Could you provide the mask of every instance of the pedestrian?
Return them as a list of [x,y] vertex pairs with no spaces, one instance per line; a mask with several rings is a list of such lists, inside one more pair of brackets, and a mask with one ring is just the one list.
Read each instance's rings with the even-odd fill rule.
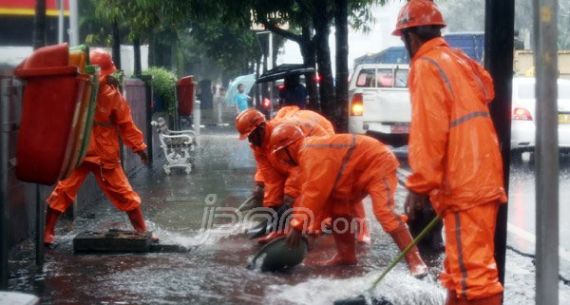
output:
[[[126,212],[132,225],[137,232],[142,233],[147,231],[140,205],[141,199],[137,193],[133,190],[121,166],[119,135],[124,143],[136,153],[144,163],[148,164],[148,158],[142,132],[138,129],[133,121],[130,108],[128,103],[121,94],[116,80],[110,75],[117,70],[109,53],[101,49],[96,49],[90,52],[90,62],[100,67],[99,87],[92,131],[86,156],[80,166],[75,169],[68,177],[58,182],[55,188],[47,200],[48,205],[46,217],[46,225],[44,233],[44,244],[49,247],[53,246],[55,241],[55,227],[59,216],[67,210],[75,201],[78,191],[88,174],[92,173],[103,192],[116,208]],[[154,241],[158,239],[153,236]]]
[[445,27],[443,16],[436,5],[431,0],[410,0],[400,11],[394,35],[401,37],[410,55],[411,67],[408,81],[412,104],[412,116],[409,145],[409,161],[412,173],[406,182],[409,192],[406,202],[406,211],[421,210],[424,205],[431,203],[437,214],[443,217],[445,237],[445,259],[441,282],[448,290],[447,304],[484,304],[495,305],[502,304],[503,288],[498,278],[498,272],[494,254],[494,233],[499,206],[507,201],[503,183],[503,166],[497,136],[487,105],[495,98],[492,78],[484,68],[461,51],[450,48],[441,35],[441,28]]
[[236,110],[238,114],[247,109],[249,104],[249,101],[251,101],[251,97],[247,95],[244,91],[244,85],[240,83],[237,87],[238,91],[238,92],[235,96]]
[[214,96],[214,101],[217,113],[217,125],[220,126],[226,126],[223,122],[224,101],[225,97],[225,88],[220,86],[221,87],[217,87],[216,93]]
[[[274,158],[269,149],[269,139],[274,128],[285,121],[299,127],[308,136],[321,136],[334,134],[332,123],[318,113],[307,110],[302,110],[280,119],[274,119],[268,122],[262,113],[250,107],[236,118],[236,128],[240,134],[240,139],[248,138],[256,160],[257,170],[254,178],[256,186],[254,194],[262,203],[264,207],[273,209],[280,215],[296,204],[300,194],[301,181],[296,167],[292,167]],[[358,210],[358,218],[363,224],[363,229],[359,233],[360,242],[368,242],[370,238],[363,208]],[[267,242],[283,234],[282,230],[268,232],[259,231],[260,236],[264,233],[270,233],[258,240],[261,244]]]
[[293,74],[285,77],[283,90],[280,93],[280,98],[282,102],[282,106],[286,106],[295,105],[302,109],[306,109],[307,98],[308,94],[306,88],[300,82],[299,75]]
[[[292,248],[297,246],[304,232],[311,231],[320,225],[324,215],[330,215],[332,219],[332,232],[338,253],[331,259],[323,263],[327,265],[352,265],[357,263],[355,240],[355,226],[353,221],[356,207],[366,196],[370,194],[374,214],[386,233],[389,233],[400,249],[405,249],[412,241],[411,235],[401,216],[395,210],[394,196],[397,185],[396,171],[399,163],[394,155],[385,145],[374,139],[366,136],[349,134],[338,134],[319,137],[305,137],[302,130],[295,125],[284,123],[273,129],[270,139],[270,148],[275,158],[291,165],[299,167],[302,182],[301,193],[301,200],[291,218],[287,242]],[[418,278],[427,275],[427,268],[415,245],[405,256],[410,272]]]

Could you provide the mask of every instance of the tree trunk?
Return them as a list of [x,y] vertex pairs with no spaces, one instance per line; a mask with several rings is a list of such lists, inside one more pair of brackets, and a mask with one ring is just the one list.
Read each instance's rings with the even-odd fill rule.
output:
[[142,74],[141,53],[140,39],[139,39],[138,35],[133,38],[134,58],[134,75],[139,78]]
[[[259,83],[254,85],[255,91],[254,97],[255,95],[254,105],[259,104],[259,102],[261,99],[261,92]],[[255,70],[256,76],[256,80],[260,75],[261,71],[261,57],[258,57],[256,60],[256,66]]]
[[34,28],[33,45],[34,49],[38,49],[46,44],[46,0],[36,0],[36,7],[34,23]]
[[349,74],[348,67],[348,5],[347,0],[335,0],[335,15],[336,37],[336,108],[335,123],[337,131],[342,132],[346,132],[348,128],[348,78]]
[[121,70],[121,62],[120,39],[120,35],[118,23],[119,22],[115,21],[112,24],[112,58],[115,65],[117,69]]
[[155,49],[156,45],[156,41],[155,34],[150,34],[149,40],[148,55],[148,65],[149,67],[157,65],[156,64],[156,53]]
[[326,1],[316,1],[316,8],[314,20],[315,29],[316,33],[315,37],[317,61],[318,65],[318,73],[320,77],[320,102],[322,111],[329,119],[333,119],[335,112],[333,75],[332,74],[330,52],[330,48],[328,40],[330,32],[330,18],[327,16]]
[[[304,64],[307,67],[311,67],[316,69],[316,62],[315,47],[312,38],[311,28],[307,25],[302,27],[302,33],[303,39],[301,44],[300,42],[300,47],[303,58]],[[317,111],[321,111],[318,98],[318,94],[317,85],[315,79],[315,73],[305,73],[305,80],[307,91],[309,97],[308,108]]]

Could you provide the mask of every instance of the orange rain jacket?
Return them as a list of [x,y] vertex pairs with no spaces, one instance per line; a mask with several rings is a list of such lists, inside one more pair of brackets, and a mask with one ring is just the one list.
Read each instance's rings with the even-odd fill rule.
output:
[[400,216],[394,211],[394,202],[393,198],[397,184],[396,170],[400,164],[394,155],[386,146],[374,139],[366,136],[347,134],[338,134],[330,136],[305,138],[303,142],[292,144],[301,146],[297,157],[303,181],[301,202],[298,206],[290,223],[292,227],[298,230],[308,229],[311,231],[318,230],[322,220],[329,215],[337,216],[356,215],[355,207],[367,195],[371,195],[374,214],[386,232],[391,232],[400,227],[403,223]]
[[256,183],[262,183],[265,187],[264,200],[263,202],[265,207],[274,207],[282,204],[282,199],[285,194],[295,198],[299,196],[300,192],[299,169],[296,167],[292,167],[278,161],[269,149],[269,143],[272,130],[279,124],[283,122],[292,123],[301,128],[305,136],[321,136],[334,134],[334,129],[332,125],[326,118],[315,112],[308,110],[289,111],[295,109],[288,107],[288,111],[287,115],[283,115],[278,119],[273,119],[267,123],[265,133],[265,138],[263,142],[263,146],[259,148],[252,146],[257,165],[257,171],[255,177]]
[[131,114],[130,107],[127,102],[116,88],[108,84],[102,76],[100,83],[100,87],[98,92],[96,109],[89,147],[84,162],[99,164],[106,168],[112,168],[120,165],[120,148],[118,139],[119,133],[124,143],[135,152],[143,151],[147,147],[145,143],[143,134],[137,127],[133,121]]
[[474,206],[498,201],[506,202],[506,196],[503,185],[503,166],[495,129],[489,113],[488,105],[494,97],[493,81],[487,71],[461,51],[449,48],[444,38],[435,38],[425,43],[414,56],[408,84],[410,88],[412,104],[412,118],[409,145],[409,160],[412,171],[406,186],[415,193],[428,194],[435,210],[440,214],[449,210],[455,212],[465,210]]

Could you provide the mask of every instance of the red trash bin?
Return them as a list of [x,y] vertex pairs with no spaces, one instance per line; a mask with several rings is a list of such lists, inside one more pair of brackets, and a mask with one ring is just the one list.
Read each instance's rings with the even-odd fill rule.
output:
[[16,174],[17,178],[24,181],[50,185],[57,181],[61,173],[68,149],[76,109],[83,96],[83,92],[90,79],[79,74],[77,67],[69,65],[69,49],[66,43],[38,49],[14,70],[15,75],[25,81],[21,119],[16,150],[17,157]]
[[177,83],[177,88],[176,88],[178,104],[178,111],[179,115],[184,116],[190,116],[192,115],[194,99],[195,87],[193,80],[193,76],[187,76],[180,79]]

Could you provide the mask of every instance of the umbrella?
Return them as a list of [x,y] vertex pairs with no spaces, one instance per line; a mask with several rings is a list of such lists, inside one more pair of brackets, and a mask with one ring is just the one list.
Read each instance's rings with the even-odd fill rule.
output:
[[255,83],[256,79],[254,74],[247,74],[249,75],[244,75],[236,77],[230,84],[228,89],[226,93],[224,101],[225,101],[226,105],[231,106],[235,105],[235,97],[238,93],[237,86],[242,83],[244,87],[244,92],[247,94],[251,89]]

